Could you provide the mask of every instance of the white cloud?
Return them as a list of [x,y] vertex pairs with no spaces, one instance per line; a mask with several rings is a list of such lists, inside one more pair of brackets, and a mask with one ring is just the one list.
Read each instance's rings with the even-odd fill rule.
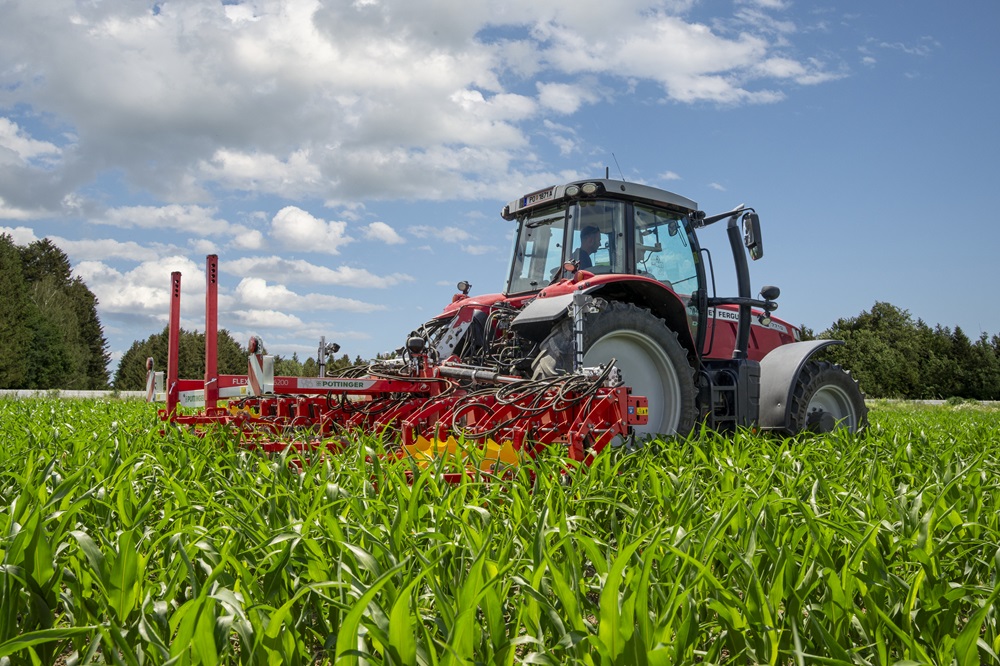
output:
[[463,110],[478,118],[484,118],[497,121],[512,120],[522,120],[533,115],[535,111],[535,103],[530,98],[514,94],[497,94],[487,97],[481,91],[472,89],[465,89],[455,92],[450,96],[450,100],[456,104]]
[[717,190],[715,191],[725,192],[726,188],[722,185],[716,182],[713,182],[708,185],[711,189]]
[[34,233],[33,229],[21,226],[16,227],[0,227],[0,234],[8,234],[16,245],[27,245],[40,239]]
[[235,287],[234,296],[239,302],[254,308],[265,309],[276,307],[293,310],[306,309],[338,310],[362,313],[386,309],[382,306],[353,299],[321,294],[310,294],[303,296],[293,292],[283,285],[268,285],[265,279],[257,278],[245,278]]
[[170,256],[142,263],[131,271],[121,272],[100,261],[88,260],[77,263],[74,267],[74,273],[83,279],[99,300],[99,312],[106,313],[152,316],[165,321],[169,308],[169,296],[172,271],[182,272],[182,304],[187,312],[204,311],[205,272],[188,258],[181,256]]
[[253,329],[301,329],[305,323],[298,316],[275,310],[248,309],[250,310],[234,310],[226,313],[236,321],[238,325],[249,327]]
[[734,21],[719,21],[723,26],[730,22],[733,30],[738,31],[750,28],[763,34],[776,36],[778,45],[786,46],[788,36],[798,31],[798,26],[792,21],[779,19],[767,12],[767,8],[744,7],[736,12]]
[[566,156],[579,151],[581,143],[578,139],[574,129],[565,125],[553,122],[547,119],[543,122],[543,126],[548,132],[548,138],[559,150],[560,156]]
[[472,239],[472,235],[464,229],[452,226],[436,227],[425,225],[415,225],[408,229],[409,233],[419,238],[431,238],[445,242],[456,243]]
[[922,56],[927,56],[936,48],[941,45],[931,37],[924,37],[917,43],[913,44],[909,44],[901,42],[881,42],[877,45],[882,49],[891,50],[896,50],[908,55]]
[[790,79],[800,84],[812,85],[842,78],[843,74],[834,72],[825,71],[821,63],[810,60],[804,64],[798,61],[783,57],[772,57],[756,65],[754,70],[758,75],[778,79]]
[[47,158],[51,160],[61,154],[61,149],[54,144],[44,141],[36,140],[27,135],[16,123],[5,117],[0,117],[0,165],[7,164],[28,164],[39,158]]
[[468,254],[477,256],[491,254],[497,252],[497,248],[487,245],[463,245],[462,250]]
[[682,179],[680,175],[673,171],[668,171],[661,173],[656,177],[660,180],[669,181],[681,180]]
[[366,238],[370,240],[380,241],[386,244],[393,245],[405,243],[405,240],[389,225],[381,221],[376,221],[366,226],[364,233]]
[[206,178],[219,182],[231,188],[276,193],[286,196],[293,196],[317,190],[322,180],[322,175],[319,165],[312,161],[309,149],[301,149],[293,152],[284,160],[270,154],[260,154],[237,151],[221,148],[209,160],[201,163],[201,169]]
[[575,114],[583,104],[599,102],[600,96],[596,91],[596,83],[589,85],[580,85],[557,83],[538,83],[539,101],[545,108],[561,114]]
[[279,211],[274,217],[271,224],[270,236],[284,246],[293,249],[332,254],[339,254],[339,247],[354,240],[346,235],[346,222],[340,221],[326,222],[295,206],[287,206]]
[[234,23],[250,21],[257,21],[261,18],[254,13],[254,9],[251,5],[235,4],[228,4],[224,6],[224,11],[227,18]]
[[789,3],[785,0],[740,0],[742,3],[754,5],[771,10],[782,10],[787,9]]
[[231,226],[227,221],[215,218],[216,209],[193,205],[170,204],[165,206],[132,206],[109,209],[100,216],[91,218],[90,222],[124,228],[169,230],[175,233],[184,233],[200,236],[220,235],[231,231]]
[[709,101],[728,104],[773,102],[781,98],[780,91],[753,91],[741,86],[737,75],[744,72],[767,57],[769,45],[765,39],[742,32],[737,39],[728,39],[713,32],[708,26],[687,22],[678,17],[650,12],[641,21],[635,20],[628,30],[616,30],[610,34],[600,25],[592,27],[592,35],[586,31],[552,23],[545,26],[543,33],[553,44],[546,52],[549,59],[561,70],[571,73],[603,73],[620,77],[634,77],[660,82],[671,98],[683,102]]
[[579,144],[577,140],[573,138],[555,135],[551,135],[550,139],[558,149],[561,156],[566,156],[576,152],[579,150]]
[[237,275],[251,275],[276,281],[310,284],[373,288],[386,288],[414,280],[410,275],[396,273],[384,276],[378,276],[364,269],[342,266],[332,269],[312,264],[303,260],[290,260],[275,256],[269,257],[253,257],[230,260],[221,265],[221,270]]
[[210,240],[206,239],[192,239],[189,243],[191,250],[196,254],[201,255],[218,254],[218,248],[217,244]]
[[234,234],[230,242],[233,247],[246,250],[258,250],[262,248],[264,244],[264,236],[260,231],[243,228]]
[[[72,239],[49,234],[48,239],[69,256],[72,262],[95,262],[101,265],[108,260],[123,260],[137,262],[156,261],[159,257],[175,252],[176,248],[158,245],[145,246],[133,241],[120,241],[112,238],[100,239]],[[39,240],[33,229],[25,227],[0,227],[0,234],[9,234],[17,245],[27,245]]]
[[139,262],[154,261],[163,254],[163,248],[144,246],[132,241],[119,241],[115,239],[100,239],[74,240],[51,235],[49,239],[75,261],[126,260]]

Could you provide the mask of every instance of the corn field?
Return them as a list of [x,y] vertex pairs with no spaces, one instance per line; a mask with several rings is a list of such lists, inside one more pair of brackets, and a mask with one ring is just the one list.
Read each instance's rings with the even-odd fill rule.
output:
[[867,434],[788,438],[741,433],[729,439],[705,431],[687,440],[656,442],[635,453],[609,452],[587,470],[574,470],[558,451],[549,452],[512,478],[445,484],[433,470],[379,458],[384,444],[369,435],[344,454],[303,459],[244,452],[222,433],[201,438],[173,430],[161,438],[153,407],[135,401],[0,400],[0,665],[31,664],[878,664],[1000,664],[1000,411],[981,407],[922,407],[875,404]]

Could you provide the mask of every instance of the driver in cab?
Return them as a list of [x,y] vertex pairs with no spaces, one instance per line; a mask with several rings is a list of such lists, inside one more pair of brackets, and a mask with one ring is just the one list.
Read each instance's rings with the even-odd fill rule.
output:
[[578,269],[590,269],[593,265],[592,255],[600,246],[600,234],[598,226],[590,225],[583,228],[580,235],[580,246],[574,253],[574,258],[578,263]]

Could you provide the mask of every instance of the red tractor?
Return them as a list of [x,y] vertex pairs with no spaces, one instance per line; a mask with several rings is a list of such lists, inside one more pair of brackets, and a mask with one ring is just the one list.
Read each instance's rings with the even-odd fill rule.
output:
[[[707,217],[692,200],[655,187],[615,180],[595,179],[554,186],[528,194],[504,206],[502,217],[517,223],[517,240],[504,293],[473,297],[464,282],[452,305],[416,333],[440,359],[456,356],[466,363],[516,375],[545,378],[614,360],[632,394],[648,398],[649,421],[635,431],[662,434],[687,433],[700,421],[722,431],[743,426],[793,433],[844,428],[857,432],[867,425],[867,408],[857,384],[840,366],[811,359],[819,349],[840,342],[831,340],[799,341],[799,329],[771,316],[780,289],[768,285],[753,299],[746,254],[757,260],[763,255],[759,216],[749,207]],[[698,242],[697,229],[728,219],[727,231],[736,268],[737,296],[717,296],[711,253]]]
[[[488,473],[522,462],[547,446],[565,446],[570,458],[587,464],[606,447],[641,435],[686,434],[701,422],[721,432],[747,426],[793,434],[804,431],[861,430],[867,425],[867,408],[857,384],[841,367],[813,359],[813,354],[837,340],[800,341],[797,328],[771,316],[780,290],[768,285],[752,298],[746,254],[758,260],[763,254],[759,217],[746,206],[708,218],[692,200],[652,187],[604,178],[558,185],[526,195],[504,207],[503,218],[517,223],[517,240],[504,293],[471,297],[468,283],[459,283],[460,292],[442,313],[412,333],[397,358],[351,369],[339,377],[324,377],[325,344],[320,343],[320,377],[274,377],[274,358],[264,355],[258,338],[251,340],[247,375],[219,375],[216,358],[218,258],[208,256],[206,302],[206,371],[204,379],[184,380],[177,377],[180,310],[180,273],[172,274],[169,353],[166,377],[148,362],[149,399],[167,401],[160,418],[203,433],[218,425],[238,432],[247,445],[276,452],[286,448],[339,450],[356,442],[351,433],[375,433],[384,439],[391,454],[425,461],[470,454],[475,464],[453,475]],[[737,296],[717,296],[711,254],[698,243],[697,229],[728,219],[727,232],[736,269]]]

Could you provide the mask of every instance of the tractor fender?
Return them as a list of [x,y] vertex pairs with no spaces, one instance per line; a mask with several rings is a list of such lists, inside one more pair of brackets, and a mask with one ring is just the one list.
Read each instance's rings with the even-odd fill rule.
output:
[[564,295],[542,298],[537,298],[528,303],[512,321],[511,326],[519,335],[535,342],[541,342],[549,333],[554,323],[564,317],[573,301],[573,292]]
[[[692,357],[696,356],[694,338],[689,325],[684,305],[676,293],[654,280],[628,275],[609,275],[585,281],[580,290],[587,294],[613,301],[628,302],[649,310],[657,317],[664,320],[669,328],[677,333],[680,341]],[[539,343],[543,341],[557,322],[568,315],[573,299],[573,291],[553,296],[542,296],[529,302],[512,321],[512,328],[522,337]]]
[[845,344],[839,340],[812,340],[786,344],[773,349],[760,362],[760,407],[758,425],[763,429],[784,429],[788,427],[790,415],[789,410],[793,391],[802,368],[808,359],[819,350],[832,345]]

